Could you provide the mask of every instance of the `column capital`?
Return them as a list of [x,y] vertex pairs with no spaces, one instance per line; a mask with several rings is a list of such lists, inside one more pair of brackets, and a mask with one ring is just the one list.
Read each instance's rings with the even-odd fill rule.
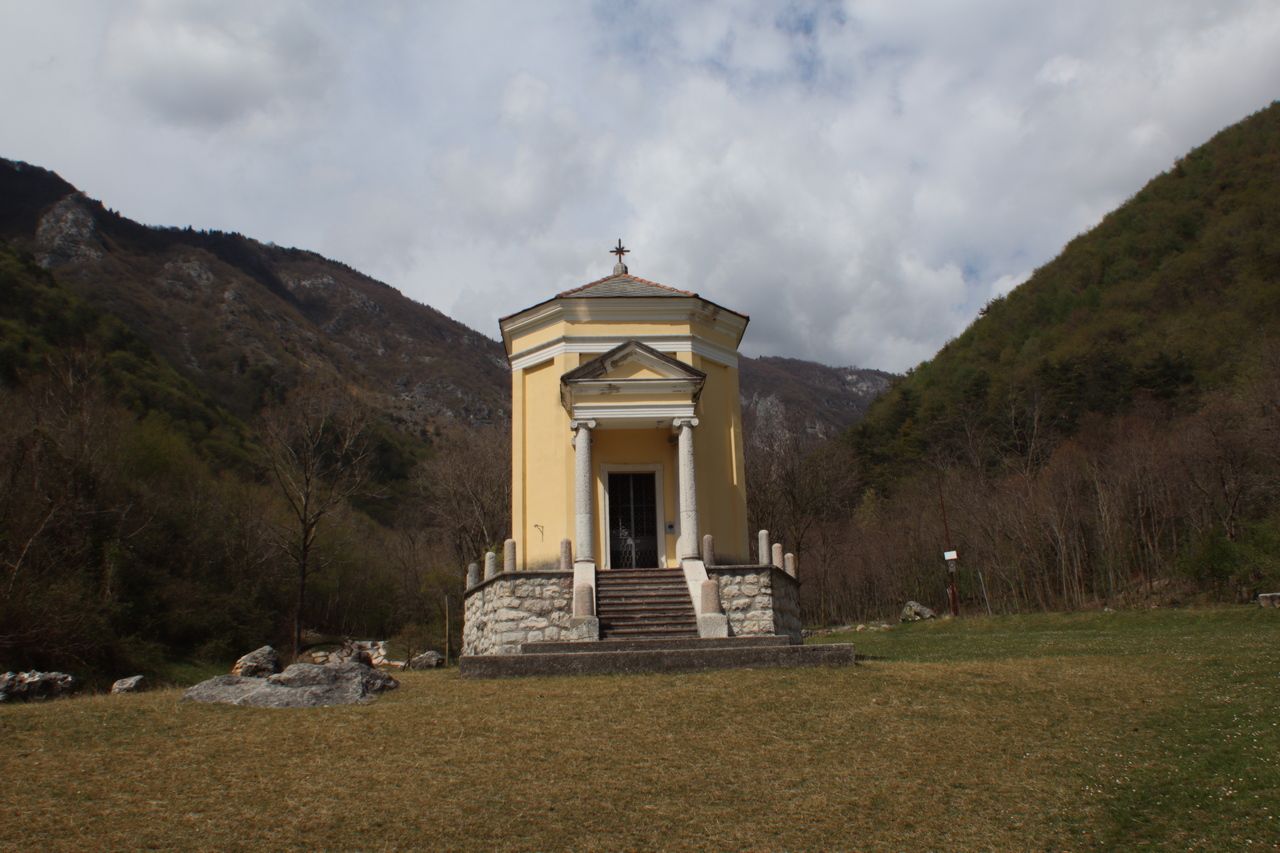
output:
[[678,429],[688,425],[691,428],[699,426],[699,420],[695,417],[678,417],[673,419],[672,424],[672,429]]
[[597,428],[597,421],[593,419],[570,419],[570,429],[576,431],[581,428],[585,428],[590,430]]

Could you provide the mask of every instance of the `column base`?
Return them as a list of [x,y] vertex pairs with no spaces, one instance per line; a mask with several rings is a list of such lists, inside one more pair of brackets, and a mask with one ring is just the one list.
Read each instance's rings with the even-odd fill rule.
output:
[[729,636],[727,615],[723,614],[704,614],[697,617],[699,638],[725,638]]
[[568,641],[598,641],[600,637],[599,619],[595,617],[571,617],[568,635]]

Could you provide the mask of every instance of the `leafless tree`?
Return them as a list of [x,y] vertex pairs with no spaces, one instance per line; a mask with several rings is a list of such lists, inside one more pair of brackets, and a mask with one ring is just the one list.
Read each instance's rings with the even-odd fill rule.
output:
[[500,543],[511,529],[510,511],[511,495],[510,438],[506,429],[494,427],[454,427],[443,431],[437,442],[437,451],[420,469],[417,482],[419,492],[424,499],[429,523],[448,544],[461,579],[461,567],[469,561],[476,560],[483,551]]
[[335,384],[309,383],[298,387],[280,404],[266,410],[262,417],[265,460],[289,509],[289,526],[280,530],[281,544],[296,568],[297,592],[293,628],[293,652],[295,659],[301,650],[308,580],[317,533],[324,518],[365,489],[369,476],[370,449],[368,440],[369,412]]

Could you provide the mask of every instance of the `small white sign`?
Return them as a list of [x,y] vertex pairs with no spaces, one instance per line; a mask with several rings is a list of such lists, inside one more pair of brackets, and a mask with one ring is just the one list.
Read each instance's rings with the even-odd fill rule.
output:
[[944,551],[944,560],[949,561],[954,561],[958,559],[958,554],[956,550]]

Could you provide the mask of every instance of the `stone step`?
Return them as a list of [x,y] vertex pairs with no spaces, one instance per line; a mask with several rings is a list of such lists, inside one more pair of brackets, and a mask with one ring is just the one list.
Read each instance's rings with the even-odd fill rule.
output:
[[545,653],[596,653],[623,651],[666,650],[695,648],[738,648],[793,645],[791,638],[781,635],[755,635],[725,638],[665,638],[651,639],[635,638],[592,641],[540,641],[522,644],[523,654]]
[[600,603],[597,608],[597,615],[602,618],[614,613],[629,614],[641,614],[649,612],[676,612],[682,615],[695,616],[695,612],[690,602],[678,603],[632,602],[624,604],[610,603]]
[[639,568],[619,567],[610,569],[602,568],[597,572],[598,576],[607,576],[654,575],[674,575],[683,574],[683,569],[679,568]]
[[608,595],[602,595],[597,591],[596,602],[622,605],[631,603],[642,604],[648,604],[677,603],[691,606],[691,599],[687,591],[680,594],[674,592],[668,593],[615,593]]
[[629,628],[642,627],[652,627],[659,629],[671,626],[682,630],[696,626],[696,618],[692,614],[672,613],[658,613],[656,614],[635,614],[607,615],[598,617],[601,625],[602,630],[625,627]]
[[685,590],[687,595],[688,588],[684,580],[674,582],[643,582],[639,581],[633,582],[616,582],[605,584],[597,583],[597,591],[614,592],[637,590]]
[[656,613],[668,613],[673,616],[694,616],[694,609],[686,603],[683,605],[612,605],[596,608],[595,615],[603,619],[613,616],[647,616]]
[[509,677],[553,675],[622,674],[665,672],[685,672],[722,669],[809,666],[847,666],[855,663],[854,646],[847,644],[802,645],[656,649],[570,653],[543,653],[483,656],[463,656],[459,662],[459,674],[464,677]]
[[663,636],[674,633],[685,635],[698,636],[696,621],[690,620],[643,620],[615,622],[606,622],[602,620],[600,628],[600,636],[605,639],[620,636],[642,636],[646,635]]

